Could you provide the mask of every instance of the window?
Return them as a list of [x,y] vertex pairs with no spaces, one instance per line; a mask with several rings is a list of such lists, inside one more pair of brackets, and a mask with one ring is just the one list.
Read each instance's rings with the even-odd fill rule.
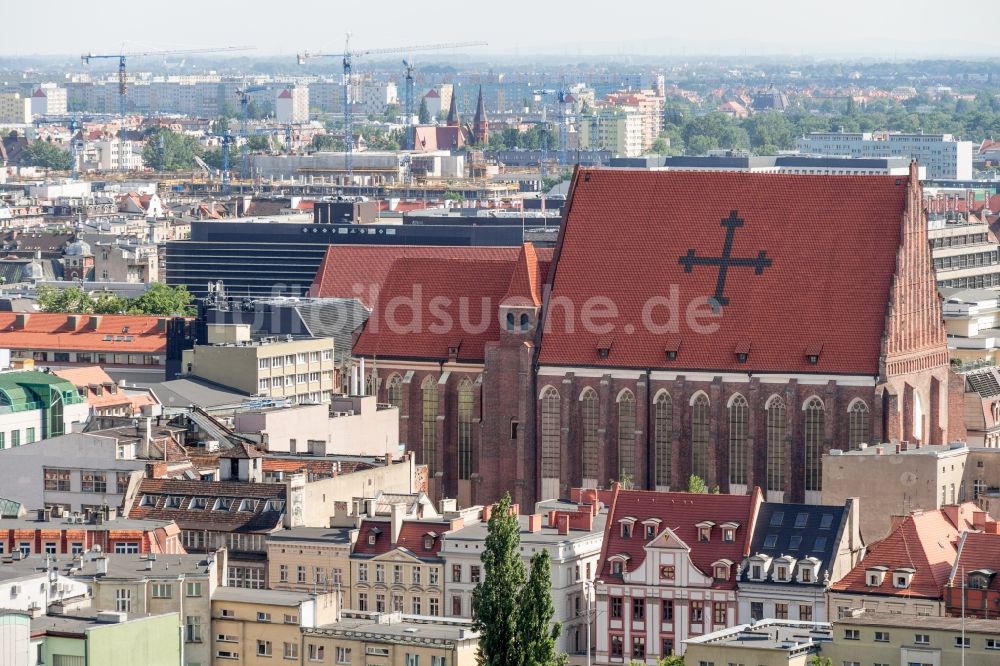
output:
[[437,432],[438,394],[437,381],[431,374],[424,378],[421,386],[422,392],[422,463],[428,465],[428,473],[432,478],[437,470]]
[[632,657],[635,659],[645,659],[645,638],[642,636],[633,636],[632,641]]
[[708,455],[710,428],[710,403],[708,397],[703,393],[697,393],[691,404],[691,420],[692,438],[691,442],[692,452],[692,474],[708,482],[709,478]]
[[788,581],[788,570],[786,566],[780,566],[776,568],[776,576],[778,581]]
[[201,616],[186,616],[185,621],[185,642],[201,642],[202,640]]
[[446,657],[442,656],[437,656],[431,655],[431,666],[447,666],[447,662]]
[[127,613],[131,612],[131,590],[126,588],[120,588],[116,590],[116,601],[115,608],[117,612],[123,612]]
[[386,598],[384,593],[376,593],[375,598],[375,613],[384,613],[386,610]]
[[[770,398],[766,405],[767,417],[766,450],[767,468],[767,490],[779,492],[784,491],[784,454],[786,419],[785,401],[779,396],[775,395]],[[780,511],[775,513],[772,518],[783,515]]]
[[740,394],[735,394],[732,399],[728,411],[729,439],[729,484],[745,484],[747,479],[746,475],[747,459],[747,442],[748,404],[745,398]]
[[889,642],[889,633],[885,631],[874,631],[874,641],[879,642]]
[[358,564],[358,582],[368,582],[368,567],[366,563]]
[[116,494],[122,494],[126,493],[131,476],[130,472],[116,472]]
[[28,444],[32,443],[36,441],[35,436],[36,429],[33,427],[27,427],[25,433],[25,443]]
[[114,550],[115,554],[137,554],[139,551],[139,542],[116,542]]
[[387,402],[398,409],[402,409],[402,379],[399,374],[394,373],[389,378],[387,385]]
[[727,580],[729,577],[729,567],[723,564],[721,564],[714,567],[713,577],[717,580]]
[[480,566],[476,565],[470,566],[470,579],[472,583],[479,584],[481,576],[481,571]]
[[971,637],[954,636],[954,646],[957,648],[966,649],[971,647]]
[[788,619],[788,603],[775,603],[775,619]]
[[452,568],[452,582],[461,582],[462,578],[462,566],[459,564],[454,564]]
[[561,433],[560,398],[555,388],[549,386],[544,389],[541,396],[541,473],[543,479],[560,479],[561,469]]
[[582,466],[582,475],[584,479],[598,480],[598,465],[599,449],[597,433],[599,418],[599,397],[593,388],[588,387],[580,394],[581,438]]
[[288,565],[282,563],[279,567],[279,582],[284,582],[282,583],[288,582],[289,578],[287,577],[289,576]]
[[431,616],[436,616],[440,615],[439,602],[439,598],[434,597],[429,600],[429,611]]
[[298,643],[294,642],[283,642],[283,658],[288,659],[298,659]]
[[439,581],[439,567],[429,567],[429,585],[438,585]]
[[825,437],[825,412],[823,402],[817,397],[813,397],[807,401],[804,408],[805,414],[805,491],[821,491],[821,461],[823,444]]
[[700,623],[704,621],[704,602],[700,601],[691,601],[689,604],[690,619],[691,623]]
[[669,487],[671,483],[672,437],[672,424],[673,418],[672,400],[669,393],[662,391],[655,400],[654,413],[655,474],[655,482],[657,486]]
[[420,666],[419,655],[417,654],[405,653],[405,657],[404,662],[405,666]]
[[20,445],[20,434],[21,434],[19,430],[12,430],[10,434],[11,444],[12,447],[16,447]]
[[186,582],[185,589],[185,596],[190,597],[200,597],[202,593],[202,586],[201,582]]
[[70,471],[65,469],[50,469],[46,468],[43,473],[44,479],[44,491],[53,491],[70,492]]
[[623,601],[621,597],[611,597],[610,600],[610,612],[612,618],[622,618],[622,611]]
[[856,629],[845,629],[844,636],[845,640],[860,640],[860,631]]
[[457,395],[458,429],[458,479],[467,480],[471,478],[472,462],[472,444],[473,408],[474,398],[472,381],[466,376],[459,384]]
[[172,594],[171,589],[172,585],[165,583],[152,583],[152,597],[164,599],[171,598]]
[[914,643],[918,645],[930,645],[929,635],[925,634],[916,634],[915,636]]
[[632,598],[632,620],[635,622],[640,622],[645,620],[645,599],[639,598]]
[[414,566],[411,571],[411,580],[412,584],[419,585],[421,584],[421,568],[418,566]]
[[621,524],[621,534],[622,538],[631,538],[632,534],[632,521],[622,521]]
[[368,611],[368,597],[367,593],[363,592],[358,592],[358,606],[359,610],[364,611]]
[[849,415],[849,425],[848,440],[849,450],[858,450],[861,443],[867,443],[869,440],[869,410],[867,404],[862,400],[859,399],[852,402],[848,409]]
[[763,618],[763,602],[750,602],[750,615],[752,621],[757,621]]
[[303,584],[306,583],[306,567],[302,565],[297,565],[296,569],[297,579],[297,583]]
[[615,635],[611,637],[611,648],[610,652],[612,657],[623,658],[623,644],[624,646],[623,636]]
[[256,652],[257,656],[270,657],[271,655],[271,641],[261,640],[257,640],[256,643],[257,647]]
[[461,596],[456,595],[452,597],[452,609],[451,614],[456,617],[462,617],[462,600]]
[[298,624],[299,618],[297,614],[283,614],[283,624]]
[[661,579],[666,580],[674,580],[675,578],[676,570],[674,565],[662,565],[660,568],[660,575]]
[[[323,661],[325,657],[325,646],[311,643],[307,645],[307,658],[311,661]],[[338,663],[349,663],[349,656],[350,652],[349,649],[343,648],[338,648],[337,655],[338,659]],[[340,661],[340,650],[347,650],[347,661]]]
[[420,597],[414,597],[412,600],[412,613],[415,615],[421,615],[421,601]]
[[717,625],[725,625],[727,622],[727,607],[725,603],[713,603],[713,622]]
[[635,458],[636,415],[635,398],[631,391],[625,390],[618,399],[618,451],[619,465],[618,476],[619,480],[629,479],[633,481],[636,477]]
[[81,483],[81,491],[87,493],[96,493],[105,494],[107,491],[106,476],[104,472],[92,471],[83,471],[81,474],[82,485]]
[[674,615],[674,603],[672,599],[665,599],[661,601],[662,622],[672,622]]
[[810,568],[803,566],[805,567],[800,568],[800,582],[808,583],[812,581],[812,571]]
[[996,650],[1000,649],[1000,639],[987,638],[985,642],[985,649],[990,650]]
[[271,617],[270,613],[266,612],[258,611],[257,614],[257,622],[267,623],[271,622]]
[[812,621],[813,617],[813,606],[806,604],[800,604],[799,607],[799,621]]
[[710,542],[711,526],[700,526],[698,533],[698,538],[699,542]]

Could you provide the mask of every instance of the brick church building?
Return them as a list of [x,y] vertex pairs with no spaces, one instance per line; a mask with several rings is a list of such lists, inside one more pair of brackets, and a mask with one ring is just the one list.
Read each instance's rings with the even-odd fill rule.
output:
[[493,501],[508,488],[523,507],[543,498],[566,497],[572,487],[607,487],[615,479],[648,489],[685,489],[691,473],[726,492],[745,493],[758,485],[771,501],[818,502],[823,452],[900,439],[936,444],[965,436],[961,417],[962,381],[951,374],[915,165],[908,176],[811,176],[744,173],[578,169],[574,176],[560,239],[554,251],[526,245],[518,250],[428,249],[424,255],[403,247],[382,276],[374,309],[353,350],[370,368],[369,389],[401,409],[401,441],[431,467],[432,491],[468,503]]

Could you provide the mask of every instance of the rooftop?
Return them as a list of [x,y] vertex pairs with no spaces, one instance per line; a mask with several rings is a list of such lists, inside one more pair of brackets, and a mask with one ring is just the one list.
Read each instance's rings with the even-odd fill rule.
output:
[[856,617],[847,617],[836,620],[833,625],[858,626],[873,626],[952,631],[961,631],[964,624],[966,633],[972,633],[997,634],[997,621],[972,618],[929,616],[888,613],[870,613],[866,612]]
[[299,527],[276,531],[267,536],[268,541],[302,541],[319,542],[331,545],[350,545],[350,534],[353,528],[348,527],[338,528],[321,528]]
[[774,650],[783,650],[794,652],[811,649],[818,643],[832,640],[832,631],[829,623],[766,619],[753,624],[746,624],[717,631],[684,641],[689,644],[723,644],[734,647]]
[[387,614],[352,612],[344,613],[338,622],[304,630],[306,634],[321,635],[362,636],[368,641],[385,641],[404,640],[408,643],[419,642],[433,642],[466,640],[478,637],[477,633],[473,632],[471,621],[449,618],[408,615],[395,613]]
[[291,591],[241,588],[233,587],[218,587],[213,594],[213,601],[228,602],[253,603],[260,605],[266,605],[297,606],[313,598],[312,593]]
[[[47,570],[56,569],[63,575],[88,578],[102,574],[107,578],[141,579],[146,578],[175,578],[179,576],[207,575],[212,564],[204,554],[167,555],[163,554],[154,556],[109,554],[99,557],[89,554],[83,557],[78,570],[72,570],[78,565],[70,555],[56,556],[32,555],[19,560],[3,559],[3,565],[0,569],[0,579],[36,574],[43,575]],[[101,560],[107,560],[107,572],[101,568]]]

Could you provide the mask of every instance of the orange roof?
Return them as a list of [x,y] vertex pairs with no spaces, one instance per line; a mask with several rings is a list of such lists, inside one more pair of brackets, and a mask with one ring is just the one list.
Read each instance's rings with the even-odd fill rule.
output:
[[87,366],[83,367],[69,368],[53,370],[54,374],[72,383],[78,388],[92,385],[115,384],[114,380],[99,366]]
[[[165,326],[161,331],[159,323],[163,317],[123,315],[70,315],[62,313],[24,313],[2,312],[0,316],[0,347],[18,350],[101,351],[124,353],[163,353],[166,348],[166,337]],[[17,324],[18,317],[28,317],[22,326]],[[71,317],[77,317],[75,328],[71,323]]]

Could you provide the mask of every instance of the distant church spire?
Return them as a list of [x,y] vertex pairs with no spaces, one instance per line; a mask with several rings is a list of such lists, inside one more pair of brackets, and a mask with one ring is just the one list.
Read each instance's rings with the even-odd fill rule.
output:
[[457,110],[457,103],[456,98],[457,96],[453,90],[451,98],[449,110],[447,118],[447,126],[454,127],[458,127],[460,124],[460,119]]
[[489,123],[485,108],[483,96],[482,85],[479,89],[476,111],[473,121],[473,134],[477,144],[487,144],[489,139]]

